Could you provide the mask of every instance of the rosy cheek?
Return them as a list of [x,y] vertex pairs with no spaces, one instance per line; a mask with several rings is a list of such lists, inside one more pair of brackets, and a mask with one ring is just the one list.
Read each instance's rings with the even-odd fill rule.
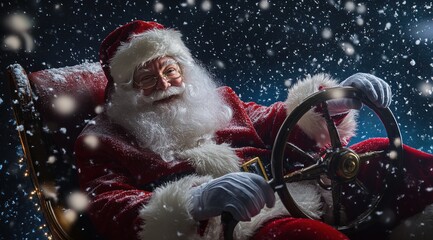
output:
[[176,81],[171,82],[171,85],[174,86],[181,86],[182,82],[183,82],[183,78],[181,76],[180,78],[175,80]]
[[152,94],[151,93],[153,92],[153,89],[143,89],[142,92],[144,96],[148,96]]

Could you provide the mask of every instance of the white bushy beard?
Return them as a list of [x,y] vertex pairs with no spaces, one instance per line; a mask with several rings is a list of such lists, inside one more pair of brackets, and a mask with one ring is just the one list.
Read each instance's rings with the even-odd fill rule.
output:
[[[138,140],[143,148],[147,148],[159,154],[166,161],[170,161],[174,159],[177,153],[196,146],[202,142],[211,141],[215,132],[228,124],[232,117],[232,112],[231,108],[227,106],[216,91],[216,85],[207,72],[201,67],[195,64],[191,64],[183,67],[183,76],[184,84],[180,87],[171,87],[166,91],[159,91],[150,96],[145,96],[139,91],[132,88],[132,84],[126,84],[122,86],[117,86],[115,91],[112,96],[110,105],[107,110],[107,114],[111,119],[131,132]],[[152,104],[156,100],[164,99],[172,95],[178,95],[174,98],[165,103],[160,103]]]

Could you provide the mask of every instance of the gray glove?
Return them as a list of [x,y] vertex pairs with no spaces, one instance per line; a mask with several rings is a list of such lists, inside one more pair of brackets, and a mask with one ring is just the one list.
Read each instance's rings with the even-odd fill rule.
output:
[[[357,73],[345,79],[339,86],[351,86],[360,90],[367,96],[369,100],[379,107],[385,108],[389,106],[391,102],[392,96],[391,89],[388,83],[381,79],[373,75],[365,73]],[[351,109],[360,109],[362,106],[362,102],[355,99],[342,98],[328,101],[328,107],[330,115],[334,115],[339,114],[346,112]]]
[[192,199],[190,207],[190,212],[193,218],[198,221],[208,219],[212,217],[220,215],[223,211],[230,212],[236,220],[243,221],[249,221],[253,216],[257,215],[264,206],[273,207],[275,203],[275,197],[274,192],[269,184],[260,176],[256,174],[244,172],[237,172],[224,175],[209,182],[192,189]]

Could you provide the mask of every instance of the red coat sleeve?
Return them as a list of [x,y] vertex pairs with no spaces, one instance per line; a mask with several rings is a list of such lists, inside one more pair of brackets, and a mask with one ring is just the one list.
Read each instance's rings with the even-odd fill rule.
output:
[[[280,128],[287,116],[287,110],[285,104],[282,102],[277,102],[269,106],[263,106],[253,102],[248,102],[244,104],[245,109],[251,120],[256,131],[261,138],[266,144],[272,148],[275,139],[277,135]],[[289,137],[289,141],[293,143],[297,146],[307,151],[318,151],[317,144],[312,138],[308,137],[305,133],[299,126],[295,126],[295,127]]]
[[183,161],[165,162],[153,152],[138,147],[135,140],[123,131],[118,131],[113,125],[101,118],[97,118],[96,124],[87,126],[77,140],[75,147],[76,158],[79,169],[80,184],[82,189],[89,195],[91,199],[88,212],[98,232],[103,233],[107,239],[137,239],[137,235],[145,223],[143,217],[139,216],[140,211],[152,198],[155,189],[183,175],[193,172],[193,168]]
[[98,151],[89,148],[85,142],[87,135],[81,135],[77,142],[77,162],[79,166],[81,186],[89,195],[91,199],[88,212],[98,232],[103,233],[105,238],[112,239],[137,239],[137,233],[141,224],[138,214],[139,208],[147,203],[153,193],[139,189],[127,168],[122,167],[114,158],[119,154],[115,152],[115,148],[110,142],[100,138],[98,145],[102,146]]

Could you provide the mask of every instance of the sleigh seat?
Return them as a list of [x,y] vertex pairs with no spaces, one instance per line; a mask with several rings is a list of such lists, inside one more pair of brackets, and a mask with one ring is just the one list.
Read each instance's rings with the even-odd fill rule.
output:
[[34,189],[39,199],[40,206],[51,234],[52,239],[101,239],[95,232],[84,210],[86,200],[79,191],[78,172],[75,162],[73,148],[74,142],[85,125],[99,112],[103,109],[104,99],[104,91],[107,81],[99,63],[87,63],[70,67],[43,70],[29,73],[19,64],[10,65],[7,69],[7,75],[10,81],[13,110],[28,172],[34,185]]

